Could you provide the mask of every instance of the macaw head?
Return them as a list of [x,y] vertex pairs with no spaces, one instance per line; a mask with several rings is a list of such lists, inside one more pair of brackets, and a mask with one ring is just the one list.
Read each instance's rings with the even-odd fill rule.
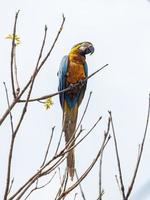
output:
[[78,52],[80,55],[85,56],[86,54],[90,54],[90,55],[94,53],[94,48],[92,43],[88,42],[83,42],[79,43],[72,47],[71,51]]

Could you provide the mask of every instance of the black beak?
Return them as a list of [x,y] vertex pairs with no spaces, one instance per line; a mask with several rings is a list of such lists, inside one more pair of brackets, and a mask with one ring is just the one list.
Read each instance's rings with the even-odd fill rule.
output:
[[88,42],[84,43],[83,42],[83,46],[82,44],[81,46],[78,50],[80,54],[81,55],[85,56],[86,54],[90,54],[90,55],[94,53],[94,48],[92,44]]
[[90,46],[85,50],[85,54],[90,54],[91,56],[94,52],[94,47],[92,45]]

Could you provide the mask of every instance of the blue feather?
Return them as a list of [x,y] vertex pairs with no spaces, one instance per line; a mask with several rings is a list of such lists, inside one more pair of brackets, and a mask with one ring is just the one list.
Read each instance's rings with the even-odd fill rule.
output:
[[[72,108],[73,108],[78,101],[79,99],[79,106],[81,102],[84,96],[84,95],[86,88],[86,83],[85,86],[73,97],[75,98],[70,98],[68,94],[67,93],[67,92],[59,94],[60,103],[62,108],[63,108],[64,100],[66,100],[69,107]],[[66,88],[65,85],[67,71],[68,63],[68,56],[64,56],[62,59],[61,63],[60,64],[58,75],[59,81],[58,91],[60,91]],[[88,67],[86,62],[85,61],[84,68],[84,69],[86,77],[88,76]]]
[[[68,60],[68,56],[64,56],[62,59],[62,61],[61,61],[58,73],[59,82],[58,91],[60,91],[64,89],[65,89],[65,77],[67,72]],[[63,109],[64,98],[64,95],[66,94],[62,93],[60,94],[59,95],[60,103]]]

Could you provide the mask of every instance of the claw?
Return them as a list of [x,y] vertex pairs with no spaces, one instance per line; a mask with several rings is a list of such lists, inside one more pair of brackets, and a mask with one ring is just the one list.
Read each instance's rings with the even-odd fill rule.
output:
[[80,80],[78,81],[79,85],[80,86],[78,86],[80,90],[85,84],[85,80]]
[[74,86],[75,85],[71,83],[69,86],[71,90]]

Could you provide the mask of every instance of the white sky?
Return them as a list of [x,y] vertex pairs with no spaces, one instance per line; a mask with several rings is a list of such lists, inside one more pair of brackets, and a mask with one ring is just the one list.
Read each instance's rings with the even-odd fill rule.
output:
[[[49,48],[56,34],[62,19],[62,12],[66,16],[66,20],[63,31],[54,50],[37,80],[33,94],[34,97],[51,93],[57,90],[57,73],[60,61],[63,56],[68,53],[71,47],[75,44],[82,41],[89,41],[93,43],[95,47],[95,53],[91,56],[87,57],[87,62],[89,66],[89,74],[108,62],[109,67],[89,81],[85,98],[80,108],[79,116],[81,115],[88,97],[89,91],[93,91],[89,109],[82,126],[88,130],[101,114],[104,118],[93,133],[76,151],[76,164],[77,170],[81,173],[92,160],[98,150],[99,144],[102,140],[104,130],[107,124],[108,110],[111,110],[114,117],[115,127],[119,145],[124,177],[127,187],[133,171],[137,155],[138,145],[141,141],[143,134],[145,125],[148,101],[148,95],[150,90],[150,3],[146,0],[78,0],[74,1],[64,0],[63,1],[33,0],[28,1],[24,0],[6,0],[1,3],[0,14],[1,23],[0,38],[0,53],[1,57],[0,62],[0,87],[1,99],[0,114],[6,109],[6,99],[3,85],[3,81],[7,82],[8,89],[10,85],[9,75],[10,53],[10,42],[4,39],[7,34],[11,33],[14,19],[15,12],[20,9],[18,24],[18,34],[21,38],[21,43],[17,50],[18,51],[17,58],[20,85],[23,86],[33,70],[35,65],[43,34],[45,23],[48,27],[48,36],[45,54]],[[56,125],[55,137],[58,138],[61,128],[61,117],[62,113],[59,104],[58,97],[53,98],[54,104],[53,108],[49,111],[45,111],[41,104],[35,103],[29,107],[29,111],[21,128],[16,141],[16,147],[14,152],[13,171],[13,176],[15,176],[14,190],[38,169],[52,126]],[[108,145],[104,155],[103,182],[103,187],[105,191],[104,200],[115,199],[121,199],[114,176],[117,174],[116,161],[113,145],[113,140],[111,140]],[[150,197],[149,186],[150,188],[150,177],[149,173],[150,165],[150,153],[149,148],[150,142],[150,134],[148,134],[140,169],[136,182],[132,197],[133,200],[148,200]],[[0,145],[1,149],[0,168],[0,185],[4,184],[4,169],[6,165],[6,156],[11,132],[9,118],[0,129]],[[87,180],[83,182],[83,187],[87,200],[96,199],[98,192],[98,164]],[[30,200],[41,199],[47,200],[52,198],[53,192],[45,189],[44,192],[38,192],[32,195]],[[3,186],[0,190],[0,200],[2,194]],[[16,120],[18,115],[14,114]],[[66,199],[72,199],[71,196]],[[17,107],[18,111],[21,107]]]

